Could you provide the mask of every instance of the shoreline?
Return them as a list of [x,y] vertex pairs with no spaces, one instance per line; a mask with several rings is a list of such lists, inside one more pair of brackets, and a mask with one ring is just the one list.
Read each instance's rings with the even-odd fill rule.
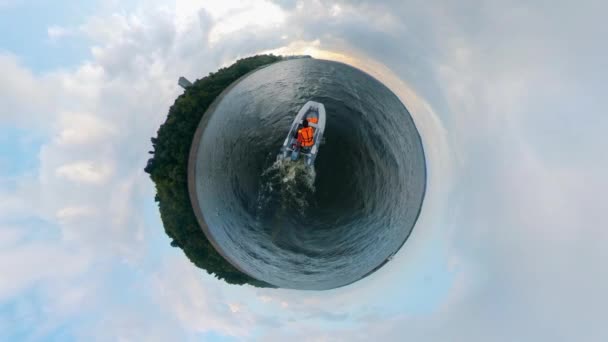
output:
[[282,60],[259,67],[242,76],[233,82],[218,95],[204,113],[198,125],[192,140],[188,159],[187,176],[188,191],[192,209],[199,225],[206,237],[218,254],[239,271],[243,273],[251,278],[269,285],[276,288],[275,285],[268,283],[253,276],[241,268],[229,257],[212,236],[207,225],[202,212],[196,191],[196,162],[201,140],[209,119],[209,115],[214,112],[217,107],[228,93],[236,86],[245,79],[256,72],[271,65],[282,62]]

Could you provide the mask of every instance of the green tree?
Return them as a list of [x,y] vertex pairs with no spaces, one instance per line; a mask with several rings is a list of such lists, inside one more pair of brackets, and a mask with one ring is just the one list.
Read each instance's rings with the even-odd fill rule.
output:
[[171,246],[182,249],[186,255],[194,264],[230,284],[248,284],[260,287],[271,286],[241,272],[224,259],[212,246],[199,226],[192,208],[188,192],[187,176],[189,152],[195,132],[206,110],[219,94],[231,84],[242,76],[260,67],[282,60],[282,56],[266,55],[259,55],[239,60],[229,67],[221,69],[197,81],[176,99],[175,103],[171,106],[166,120],[157,131],[157,136],[150,138],[154,149],[148,153],[154,155],[149,159],[145,169],[155,184],[157,193],[155,199],[158,204],[166,234],[172,239]]

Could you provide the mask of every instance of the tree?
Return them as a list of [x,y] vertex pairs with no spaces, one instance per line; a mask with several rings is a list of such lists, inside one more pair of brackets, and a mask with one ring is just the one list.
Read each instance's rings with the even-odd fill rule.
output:
[[167,235],[172,239],[171,246],[182,249],[186,255],[194,264],[230,284],[248,284],[259,287],[269,287],[270,285],[250,277],[237,269],[222,257],[212,246],[199,226],[189,198],[187,181],[188,159],[191,143],[198,125],[207,109],[219,94],[231,84],[242,76],[262,66],[282,60],[282,56],[266,55],[259,55],[239,60],[228,68],[223,68],[197,81],[176,99],[175,103],[171,106],[166,120],[157,131],[157,136],[151,138],[153,150],[144,170],[148,173],[155,184],[157,193],[154,198],[158,203],[162,221]]

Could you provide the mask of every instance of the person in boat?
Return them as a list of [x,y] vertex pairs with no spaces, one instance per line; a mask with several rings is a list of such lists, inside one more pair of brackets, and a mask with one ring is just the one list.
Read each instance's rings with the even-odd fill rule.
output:
[[309,117],[308,119],[307,117],[307,121],[310,123],[312,123],[317,124],[318,122],[318,118],[316,117]]
[[301,145],[302,149],[310,149],[314,144],[314,129],[308,125],[311,118],[310,118],[303,121],[303,127],[297,131],[297,140],[300,147]]

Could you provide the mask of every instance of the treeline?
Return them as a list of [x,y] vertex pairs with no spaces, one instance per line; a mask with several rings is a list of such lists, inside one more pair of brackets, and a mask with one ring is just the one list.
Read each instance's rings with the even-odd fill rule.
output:
[[230,284],[248,284],[260,287],[270,286],[239,271],[223,258],[212,246],[199,226],[192,208],[188,192],[187,176],[189,152],[194,134],[201,119],[207,109],[218,95],[232,83],[242,76],[259,67],[281,60],[281,56],[267,55],[260,55],[239,60],[229,67],[221,69],[197,81],[178,97],[170,109],[166,120],[157,131],[157,136],[151,138],[153,147],[152,156],[148,161],[145,171],[149,174],[156,186],[155,200],[158,204],[166,234],[172,239],[171,245],[182,249],[186,255],[194,264]]

